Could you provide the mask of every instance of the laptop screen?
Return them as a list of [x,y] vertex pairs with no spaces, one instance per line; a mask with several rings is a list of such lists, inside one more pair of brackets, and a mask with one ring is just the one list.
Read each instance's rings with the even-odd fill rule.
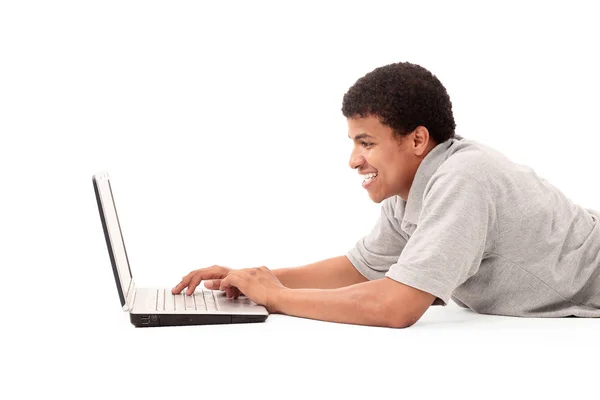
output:
[[100,215],[105,237],[121,303],[124,307],[132,279],[132,275],[124,242],[115,203],[109,178],[107,174],[99,174],[93,176],[93,182]]

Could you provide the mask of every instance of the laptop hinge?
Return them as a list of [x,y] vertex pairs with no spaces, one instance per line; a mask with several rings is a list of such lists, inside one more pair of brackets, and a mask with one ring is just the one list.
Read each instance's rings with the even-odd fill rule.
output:
[[123,307],[123,311],[127,312],[132,310],[134,304],[136,291],[135,284],[134,280],[132,279],[129,286],[128,293],[125,304]]

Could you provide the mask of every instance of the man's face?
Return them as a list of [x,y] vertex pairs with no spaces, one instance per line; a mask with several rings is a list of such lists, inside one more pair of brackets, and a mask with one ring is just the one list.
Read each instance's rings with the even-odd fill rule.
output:
[[426,128],[420,127],[401,140],[395,137],[391,128],[381,123],[377,116],[348,118],[349,137],[355,142],[349,163],[351,168],[357,169],[359,174],[366,175],[362,185],[367,191],[372,201],[379,203],[392,196],[397,195],[406,200],[416,172],[421,161],[431,148],[435,147],[435,143],[429,139],[429,134]]

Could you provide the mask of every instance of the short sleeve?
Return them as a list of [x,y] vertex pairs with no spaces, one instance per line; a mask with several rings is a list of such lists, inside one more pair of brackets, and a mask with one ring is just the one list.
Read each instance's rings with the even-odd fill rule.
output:
[[350,250],[346,255],[349,260],[360,273],[368,279],[371,280],[383,278],[391,266],[396,263],[409,237],[401,231],[399,222],[394,215],[395,198],[389,198],[382,202],[381,213],[379,218],[371,232],[356,243],[355,247]]
[[474,178],[464,173],[447,173],[432,177],[424,192],[422,208],[417,226],[396,263],[387,271],[386,276],[397,281],[429,293],[437,297],[435,304],[447,305],[454,289],[478,271],[488,242],[494,221],[495,208],[488,190]]

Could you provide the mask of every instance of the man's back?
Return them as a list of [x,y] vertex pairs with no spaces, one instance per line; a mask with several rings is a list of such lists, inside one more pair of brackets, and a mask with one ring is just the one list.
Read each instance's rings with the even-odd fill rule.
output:
[[481,182],[490,193],[496,205],[496,236],[488,254],[484,257],[479,272],[457,289],[454,294],[455,299],[465,304],[476,303],[476,311],[533,316],[600,315],[600,226],[598,213],[574,203],[556,187],[536,174],[532,168],[514,163],[498,152],[475,141],[458,141],[455,151],[439,169],[452,168],[458,161],[475,171]]

